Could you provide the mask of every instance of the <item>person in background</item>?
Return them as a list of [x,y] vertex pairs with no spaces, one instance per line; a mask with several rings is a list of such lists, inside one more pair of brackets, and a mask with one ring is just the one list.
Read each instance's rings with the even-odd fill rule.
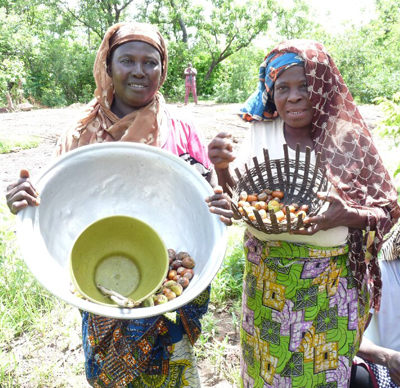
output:
[[[236,161],[231,135],[224,132],[217,135],[209,145],[209,157],[215,167],[220,185],[226,190],[227,186],[234,187],[234,180],[230,166],[233,161],[242,173],[254,165],[253,156],[263,162],[263,149],[268,148],[270,159],[283,159],[283,145],[287,144],[290,158],[295,159],[296,144],[300,144],[300,159],[305,160],[306,146],[312,149],[311,163],[315,164],[316,153],[321,152],[321,159],[333,188],[328,192],[318,193],[318,197],[326,202],[318,214],[304,219],[306,227],[290,233],[266,234],[248,225],[243,239],[246,258],[243,289],[241,335],[241,367],[242,387],[325,387],[348,388],[352,361],[358,350],[370,307],[368,294],[371,290],[371,305],[378,311],[380,302],[381,280],[377,258],[384,236],[400,216],[396,191],[378,153],[370,133],[336,65],[321,43],[308,40],[290,40],[280,44],[267,55],[260,67],[258,89],[247,101],[239,116],[252,124]],[[230,213],[223,193],[206,198],[212,212],[229,219]],[[370,231],[375,234],[369,249],[370,256],[368,264],[365,258]]]
[[400,386],[400,311],[399,307],[400,283],[400,222],[392,230],[384,243],[379,255],[379,264],[382,275],[382,299],[379,313],[375,314],[373,309],[370,314],[370,321],[362,340],[360,348],[355,359],[352,372],[350,388],[374,387],[375,388],[395,388]]
[[196,83],[196,79],[197,71],[193,66],[192,68],[192,63],[188,63],[188,67],[186,68],[184,72],[185,78],[185,88],[186,92],[185,97],[185,105],[188,105],[189,93],[192,92],[194,101],[196,105],[198,102],[197,98]]
[[[208,181],[212,182],[212,168],[203,138],[190,121],[181,118],[167,106],[159,90],[167,76],[168,54],[164,39],[157,29],[151,25],[139,23],[119,23],[108,29],[98,51],[94,65],[94,77],[96,82],[95,99],[88,105],[83,117],[60,138],[56,147],[56,155],[62,155],[77,148],[91,144],[120,141],[137,142],[168,151],[189,163]],[[210,291],[210,286],[193,301],[178,310],[176,320],[172,321],[164,315],[145,319],[127,320],[112,319],[82,311],[82,339],[86,361],[85,366],[87,381],[94,387],[189,387],[193,388],[200,387],[200,382],[193,347],[201,331],[200,319],[207,310]],[[29,178],[29,174],[25,171],[19,180],[7,188],[7,205],[14,214],[29,205],[40,206],[38,195]]]

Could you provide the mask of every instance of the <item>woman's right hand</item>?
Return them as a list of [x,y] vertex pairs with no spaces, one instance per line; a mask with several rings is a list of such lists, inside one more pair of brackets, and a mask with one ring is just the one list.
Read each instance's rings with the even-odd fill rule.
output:
[[215,136],[209,144],[208,149],[208,155],[210,160],[217,170],[218,169],[224,170],[228,168],[230,163],[235,159],[233,152],[233,148],[232,135],[225,132],[221,132]]
[[25,208],[29,205],[35,206],[39,206],[40,201],[39,195],[33,186],[30,180],[30,173],[26,170],[20,170],[20,178],[16,183],[10,184],[7,188],[6,195],[7,205],[13,214],[17,214],[17,212]]
[[206,202],[209,207],[209,211],[214,214],[218,215],[221,221],[228,226],[232,225],[233,212],[231,209],[230,200],[228,196],[224,194],[223,190],[221,186],[216,186],[214,189],[214,195],[210,196],[205,199]]

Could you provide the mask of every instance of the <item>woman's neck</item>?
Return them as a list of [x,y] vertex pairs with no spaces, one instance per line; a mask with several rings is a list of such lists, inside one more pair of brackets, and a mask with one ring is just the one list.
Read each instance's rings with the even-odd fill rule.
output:
[[118,117],[121,119],[127,115],[137,110],[139,110],[138,109],[131,107],[129,107],[123,104],[119,104],[116,100],[114,100],[111,107],[111,111]]
[[297,144],[300,144],[300,151],[305,152],[307,147],[313,149],[314,145],[311,133],[311,129],[312,129],[311,125],[305,127],[299,128],[295,128],[291,127],[284,123],[284,134],[285,140],[288,145],[291,149],[295,150]]

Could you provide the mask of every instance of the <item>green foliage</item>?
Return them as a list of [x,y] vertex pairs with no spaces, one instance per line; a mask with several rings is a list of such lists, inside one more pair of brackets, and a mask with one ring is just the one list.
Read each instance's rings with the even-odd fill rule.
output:
[[244,264],[243,239],[243,228],[238,226],[232,226],[229,231],[229,238],[228,245],[224,261],[212,285],[211,300],[214,305],[218,307],[224,304],[228,300],[232,299],[240,306],[241,301]]
[[395,0],[377,1],[377,17],[360,29],[350,28],[346,29],[344,34],[328,37],[326,44],[352,94],[358,102],[371,103],[376,97],[390,97],[400,89],[400,57],[398,47],[400,39],[400,4]]
[[27,27],[21,24],[15,15],[7,15],[4,9],[0,9],[0,103],[6,103],[5,97],[6,91],[10,92],[12,97],[16,98],[17,89],[19,81],[24,84],[27,73],[24,62],[21,58],[24,52],[30,51],[33,45],[33,41],[29,34]]
[[0,344],[8,343],[13,338],[27,331],[32,330],[35,324],[37,317],[46,312],[51,310],[54,306],[54,298],[37,283],[23,261],[20,258],[16,243],[16,237],[13,230],[13,215],[8,216],[9,212],[4,203],[1,203],[0,234],[0,276],[3,282],[0,282],[1,329]]
[[63,106],[77,101],[85,102],[91,99],[93,95],[94,85],[92,70],[95,55],[95,51],[93,51],[80,41],[76,41],[77,35],[70,31],[63,31],[59,25],[55,25],[54,21],[59,20],[61,24],[60,16],[54,14],[55,10],[42,4],[32,4],[29,13],[24,7],[11,10],[7,15],[4,10],[0,8],[0,99],[5,104],[5,92],[10,91],[13,99],[17,99],[18,89],[18,83],[22,84],[25,98],[30,97],[48,106]]
[[0,154],[4,154],[9,153],[14,150],[17,149],[25,149],[36,148],[40,144],[40,140],[38,138],[34,137],[25,137],[27,138],[19,139],[0,139]]
[[37,57],[35,62],[31,64],[32,74],[27,80],[26,90],[28,94],[33,95],[45,105],[50,107],[67,105],[77,101],[82,102],[87,102],[93,98],[94,82],[92,71],[95,55],[95,53],[80,45],[66,40],[55,39],[47,41],[48,49],[43,51],[43,55]]
[[315,15],[311,14],[309,4],[301,0],[293,0],[293,3],[291,7],[283,8],[278,9],[276,14],[275,27],[272,31],[268,31],[272,36],[271,32],[277,34],[281,37],[276,43],[282,40],[295,39],[310,39],[319,40],[318,37],[321,27],[319,23],[315,19]]
[[262,31],[266,31],[269,23],[273,17],[273,12],[277,9],[279,3],[269,0],[267,2],[259,0],[253,1],[248,1],[239,3],[234,0],[211,0],[212,8],[209,19],[205,19],[198,31],[198,36],[204,47],[211,59],[208,70],[205,76],[205,80],[208,80],[215,67],[235,53],[249,46]]
[[[376,0],[376,18],[360,28],[348,25],[330,35],[319,23],[305,0],[292,0],[286,8],[277,0],[239,2],[235,0],[206,0],[200,4],[189,0],[142,0],[134,3],[130,0],[96,0],[71,2],[66,0],[20,0],[0,1],[0,104],[6,104],[5,96],[8,91],[14,100],[19,102],[23,98],[49,106],[60,106],[78,102],[88,102],[92,97],[95,86],[92,74],[92,69],[96,51],[107,28],[116,22],[135,20],[149,22],[157,25],[168,42],[169,50],[169,75],[162,90],[169,101],[182,101],[184,96],[184,84],[183,71],[190,60],[198,71],[198,94],[200,98],[215,98],[220,102],[242,102],[257,87],[258,66],[267,51],[282,40],[296,38],[309,38],[322,41],[332,55],[353,95],[357,101],[369,103],[378,96],[389,98],[400,89],[400,57],[398,46],[400,39],[400,5],[397,0]],[[262,35],[265,39],[265,49],[256,51],[254,44]]]
[[[384,117],[378,124],[377,129],[380,136],[390,143],[392,143],[394,147],[398,147],[400,143],[400,92],[398,92],[393,95],[392,100],[385,97],[376,98],[374,101],[378,103],[382,110]],[[395,178],[400,172],[400,162],[394,173]]]
[[221,75],[218,83],[215,83],[214,90],[214,95],[217,102],[222,103],[240,103],[245,101],[256,89],[258,84],[259,68],[264,56],[264,50],[258,49],[252,46],[247,50],[243,50],[233,55],[221,64]]

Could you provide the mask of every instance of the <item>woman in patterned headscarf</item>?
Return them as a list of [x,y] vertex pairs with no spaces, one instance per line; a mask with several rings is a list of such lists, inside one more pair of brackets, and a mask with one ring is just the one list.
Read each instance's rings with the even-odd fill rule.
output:
[[[139,142],[164,149],[182,158],[193,166],[209,181],[211,176],[211,166],[202,137],[195,129],[191,122],[180,119],[167,107],[159,90],[167,76],[168,56],[164,40],[156,28],[148,24],[134,23],[120,23],[109,28],[98,51],[94,66],[94,75],[96,83],[95,99],[89,104],[78,124],[74,124],[58,142],[56,149],[58,155],[88,144],[118,141]],[[192,346],[199,336],[201,328],[199,320],[207,310],[210,288],[207,288],[198,298],[180,309],[173,321],[165,316],[133,320],[120,320],[97,316],[87,312],[82,313],[82,330],[83,344],[86,360],[86,377],[93,387],[201,387]],[[29,205],[39,206],[40,201],[28,175],[25,171],[18,182],[9,186],[7,192],[7,202],[11,211],[15,213]]]
[[[246,230],[244,243],[247,259],[245,267],[241,335],[241,370],[244,387],[348,387],[352,358],[357,352],[369,309],[369,293],[373,308],[379,309],[381,282],[376,258],[384,236],[399,216],[396,191],[374,145],[371,135],[357,108],[349,91],[332,59],[320,43],[306,40],[293,40],[282,43],[269,53],[260,67],[260,81],[258,90],[249,98],[239,116],[252,123],[249,135],[242,145],[239,157],[235,162],[241,170],[245,164],[253,168],[253,156],[263,161],[263,149],[268,148],[271,159],[283,159],[283,144],[288,144],[290,157],[295,158],[295,144],[300,143],[302,154],[307,146],[320,153],[333,189],[329,193],[318,193],[319,197],[327,201],[321,213],[305,220],[307,227],[294,233],[265,234],[249,226]],[[221,133],[209,144],[209,158],[214,163],[221,186],[234,185],[229,166],[235,158],[229,134]],[[229,217],[228,213],[212,206],[222,200],[220,195],[207,199],[212,212]],[[367,239],[372,233],[374,237],[368,248],[369,257],[366,261]]]

